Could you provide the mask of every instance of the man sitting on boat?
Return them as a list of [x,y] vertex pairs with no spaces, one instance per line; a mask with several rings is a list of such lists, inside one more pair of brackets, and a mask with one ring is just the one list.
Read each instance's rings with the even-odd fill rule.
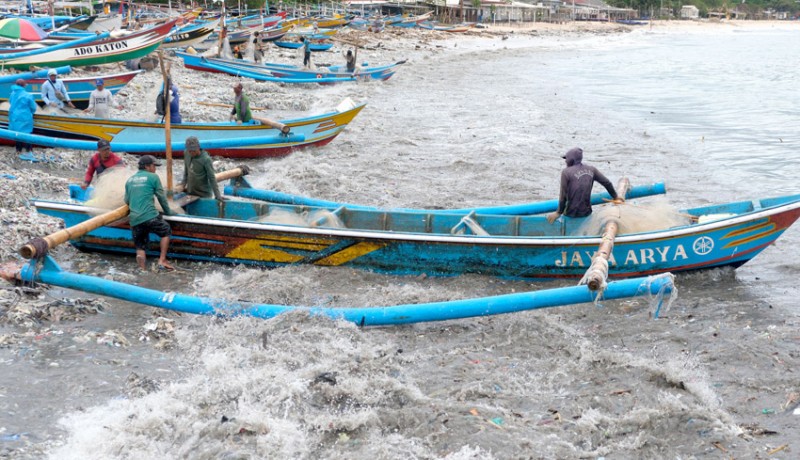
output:
[[194,136],[189,136],[185,142],[183,183],[186,185],[184,189],[187,194],[207,198],[213,197],[219,201],[224,201],[224,198],[220,192],[213,167],[212,161],[208,153],[201,149],[198,138]]
[[166,259],[171,233],[171,227],[163,219],[156,209],[154,202],[154,196],[161,206],[165,215],[174,215],[170,208],[162,185],[159,176],[155,174],[156,167],[161,165],[152,155],[144,155],[138,162],[139,171],[128,179],[125,186],[124,202],[130,206],[129,218],[136,254],[137,263],[142,270],[146,270],[146,252],[148,245],[150,232],[160,237],[160,254],[158,265],[160,270],[173,271],[174,267],[168,263]]
[[123,166],[124,163],[122,159],[111,151],[110,143],[106,139],[102,139],[97,142],[97,151],[90,160],[81,188],[86,189],[92,181],[95,174],[99,175],[103,173],[106,169],[117,166]]
[[57,71],[51,68],[48,72],[48,80],[43,83],[41,87],[41,95],[42,99],[47,106],[63,109],[65,104],[74,109],[75,107],[69,97],[66,86],[62,80],[57,78]]
[[615,203],[620,203],[624,200],[619,198],[611,182],[595,167],[582,164],[583,152],[582,148],[572,148],[563,157],[566,161],[567,168],[563,169],[561,173],[559,205],[556,211],[545,216],[551,224],[563,214],[569,217],[586,217],[592,213],[591,202],[592,183],[597,182],[605,187]]

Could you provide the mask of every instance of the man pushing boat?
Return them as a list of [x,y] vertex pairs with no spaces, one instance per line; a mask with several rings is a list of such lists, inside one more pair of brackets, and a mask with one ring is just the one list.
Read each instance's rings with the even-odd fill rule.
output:
[[160,255],[158,263],[159,270],[172,271],[176,269],[167,262],[166,258],[171,234],[171,227],[163,219],[155,207],[154,198],[158,200],[165,215],[174,215],[170,208],[160,179],[155,173],[156,167],[161,165],[152,155],[145,155],[139,159],[138,165],[139,171],[128,179],[125,186],[124,202],[130,206],[130,223],[133,241],[136,249],[136,259],[139,266],[142,270],[146,270],[146,253],[150,233],[154,233],[160,237]]
[[186,185],[184,189],[187,194],[207,198],[213,197],[220,202],[225,200],[219,189],[211,159],[208,153],[201,149],[198,138],[194,136],[189,136],[185,142],[183,183]]

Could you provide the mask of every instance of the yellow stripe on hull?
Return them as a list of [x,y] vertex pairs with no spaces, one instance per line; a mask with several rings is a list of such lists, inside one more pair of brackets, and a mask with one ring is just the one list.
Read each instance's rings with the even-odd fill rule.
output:
[[363,242],[354,245],[315,262],[316,265],[329,266],[338,266],[376,250],[383,248],[386,244],[378,243]]

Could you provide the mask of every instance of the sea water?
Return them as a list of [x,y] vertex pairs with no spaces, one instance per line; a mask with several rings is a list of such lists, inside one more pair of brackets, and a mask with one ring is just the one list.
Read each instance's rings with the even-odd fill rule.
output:
[[[53,458],[445,458],[449,459],[765,457],[790,459],[797,449],[800,354],[798,350],[798,228],[792,228],[777,243],[739,270],[718,270],[678,276],[679,299],[656,321],[647,298],[581,305],[502,316],[397,327],[365,328],[295,312],[273,320],[193,318],[110,300],[105,314],[62,327],[49,346],[5,358],[0,417],[8,456],[39,458],[45,451]],[[585,158],[615,182],[625,175],[635,185],[665,180],[671,206],[682,207],[798,192],[795,171],[800,121],[794,84],[798,81],[796,32],[773,30],[664,34],[644,29],[623,35],[499,40],[489,46],[460,42],[447,52],[413,61],[388,82],[319,89],[320,101],[349,97],[370,103],[343,135],[324,148],[296,153],[283,159],[254,162],[254,185],[339,201],[402,207],[467,207],[556,198],[564,151],[582,146]],[[140,275],[136,283],[215,297],[244,298],[278,304],[325,306],[375,306],[466,298],[554,287],[570,283],[532,283],[471,275],[447,278],[387,276],[349,269],[296,266],[266,270],[178,262],[185,270],[168,276]],[[175,347],[163,349],[139,339],[144,325],[163,315],[175,321]],[[106,268],[106,276],[124,279],[129,259],[75,254],[72,267]],[[110,329],[130,337],[127,348],[75,339]]]

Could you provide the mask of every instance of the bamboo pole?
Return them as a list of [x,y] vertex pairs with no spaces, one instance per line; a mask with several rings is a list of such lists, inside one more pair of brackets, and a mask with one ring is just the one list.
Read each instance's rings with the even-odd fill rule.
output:
[[[233,108],[232,104],[217,103],[211,102],[198,101],[200,102],[196,102],[196,104],[201,105],[213,107],[229,108]],[[270,110],[269,108],[255,107],[250,107],[251,110],[263,111]]]
[[166,181],[167,199],[171,198],[173,193],[173,172],[171,138],[170,108],[171,90],[171,84],[167,70],[165,67],[163,53],[160,49],[158,52],[160,66],[164,83],[165,111],[164,124],[165,122],[165,140],[166,144],[165,148],[166,160]]
[[81,236],[95,229],[112,223],[127,216],[130,210],[127,204],[113,210],[97,216],[73,226],[59,231],[41,238],[36,238],[30,241],[19,250],[21,256],[28,259],[45,255],[47,251],[67,241]]
[[[608,262],[614,247],[614,241],[619,228],[617,219],[612,219],[605,224],[604,229],[599,247],[592,260],[592,263],[579,284],[586,284],[591,291],[596,291],[602,288],[606,283],[609,269]],[[621,178],[616,189],[618,197],[625,197],[630,187],[630,183],[627,178]]]
[[[19,254],[26,259],[30,259],[44,256],[48,250],[72,239],[78,238],[98,228],[110,224],[127,216],[129,212],[128,204],[94,217],[68,228],[56,232],[41,238],[35,238],[31,240],[19,249]],[[214,174],[218,182],[246,175],[250,172],[248,167],[244,166],[239,167]]]

